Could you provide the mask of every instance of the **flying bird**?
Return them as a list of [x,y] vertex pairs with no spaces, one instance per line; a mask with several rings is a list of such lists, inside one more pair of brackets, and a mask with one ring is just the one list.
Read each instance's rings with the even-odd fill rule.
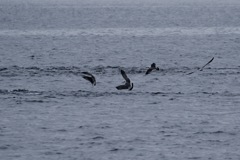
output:
[[83,74],[82,77],[90,82],[91,82],[91,83],[94,87],[96,84],[96,80],[94,76],[88,72],[80,72]]
[[[212,59],[205,64],[205,65],[200,68],[199,68],[196,70],[203,71],[204,68],[211,63],[214,59],[214,57],[212,57]],[[190,75],[196,72],[193,71],[191,72],[186,74],[186,75]]]
[[201,71],[209,64],[214,60],[214,56],[212,59],[199,69]]
[[121,70],[122,77],[125,79],[125,84],[124,85],[120,85],[116,87],[118,90],[126,89],[130,90],[129,91],[133,89],[133,82],[132,84],[129,78],[128,78],[125,72],[126,71]]
[[159,68],[155,66],[157,65],[154,63],[152,63],[150,69],[149,67],[145,74],[146,75],[153,71],[154,70],[159,70]]

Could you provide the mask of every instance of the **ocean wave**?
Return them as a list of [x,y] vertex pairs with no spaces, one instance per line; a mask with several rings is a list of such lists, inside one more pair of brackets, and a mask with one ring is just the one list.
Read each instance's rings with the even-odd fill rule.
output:
[[168,27],[166,28],[104,28],[82,29],[51,29],[29,30],[9,30],[5,29],[0,31],[0,36],[87,36],[91,35],[96,36],[159,36],[180,35],[192,36],[195,35],[203,35],[236,34],[240,34],[240,28],[238,27]]
[[82,90],[72,91],[35,91],[24,89],[14,89],[12,90],[0,89],[0,95],[10,95],[29,96],[37,96],[41,95],[45,97],[46,98],[67,97],[97,97],[114,96],[123,95],[128,96],[145,95],[154,96],[181,95],[189,96],[192,95],[200,95],[198,94],[205,95],[210,95],[229,96],[240,96],[240,93],[219,92],[191,92],[187,93],[179,92],[159,92],[161,91],[153,92],[117,92],[119,91],[114,92],[108,91],[110,92],[103,91],[105,92],[93,91]]
[[[70,74],[75,75],[81,75],[81,72],[85,71],[89,71],[93,74],[104,74],[114,75],[119,74],[120,69],[126,70],[125,71],[129,74],[142,74],[144,75],[147,69],[147,67],[133,67],[111,66],[104,66],[100,65],[98,66],[85,66],[81,67],[75,66],[57,66],[39,67],[35,66],[27,67],[16,66],[4,67],[0,68],[0,76],[5,77],[27,76],[45,76],[68,75]],[[184,66],[179,66],[181,67],[162,68],[156,73],[168,74],[166,73],[173,74],[179,74],[179,73],[188,75],[190,72],[191,74],[199,69],[197,66],[193,68]],[[207,70],[211,69],[215,72],[211,72],[211,74],[240,74],[240,67],[235,67],[237,68],[206,68],[203,70]]]

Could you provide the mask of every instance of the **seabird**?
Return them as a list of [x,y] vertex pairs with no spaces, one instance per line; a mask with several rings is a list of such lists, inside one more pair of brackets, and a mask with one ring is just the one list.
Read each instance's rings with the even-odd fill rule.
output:
[[214,56],[210,61],[200,68],[199,70],[202,71],[204,67],[205,67],[209,64],[214,60]]
[[159,68],[155,66],[157,65],[154,63],[152,63],[150,69],[149,67],[145,74],[146,75],[150,73],[151,71],[155,69],[155,70],[159,70]]
[[121,73],[123,77],[125,80],[125,84],[124,85],[120,85],[116,87],[118,90],[126,89],[130,90],[129,91],[133,89],[133,82],[132,84],[129,78],[128,78],[125,72],[126,71],[121,70]]
[[91,74],[87,72],[80,72],[83,74],[82,77],[87,80],[91,82],[94,87],[96,85],[96,81],[95,77]]
[[[202,67],[197,69],[197,70],[201,71],[214,60],[214,57],[211,57],[213,58],[209,61],[203,66]],[[190,75],[196,72],[193,71],[191,72],[186,74],[186,75]]]

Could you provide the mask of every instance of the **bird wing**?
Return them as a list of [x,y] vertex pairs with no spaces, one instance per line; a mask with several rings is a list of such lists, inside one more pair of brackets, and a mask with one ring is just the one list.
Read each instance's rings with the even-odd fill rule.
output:
[[204,67],[205,67],[209,64],[214,60],[214,56],[210,61],[203,66],[202,65],[201,69],[198,70],[202,71]]
[[120,85],[116,87],[118,90],[127,89],[129,88],[129,86],[125,84],[126,85]]
[[87,72],[81,72],[86,75],[82,75],[83,78],[89,81],[94,85],[96,85],[96,81],[95,77],[91,74]]
[[87,80],[93,84],[93,79],[91,77],[85,76],[81,76],[86,80]]
[[126,83],[130,83],[130,80],[127,76],[125,72],[126,71],[121,70],[121,73],[123,77],[126,81]]
[[91,76],[93,75],[88,72],[80,72],[83,74]]
[[133,88],[133,82],[128,89],[130,92]]
[[152,68],[149,68],[146,72],[145,74],[147,75],[148,74],[152,71]]

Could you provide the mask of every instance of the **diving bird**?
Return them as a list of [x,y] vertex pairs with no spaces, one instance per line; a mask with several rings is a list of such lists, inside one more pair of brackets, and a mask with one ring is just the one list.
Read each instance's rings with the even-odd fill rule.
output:
[[90,82],[91,82],[91,83],[94,87],[96,85],[96,81],[95,77],[91,74],[87,72],[80,72],[83,74],[82,77]]
[[154,70],[159,70],[159,68],[155,66],[157,65],[154,63],[152,63],[150,69],[149,67],[145,74],[146,75],[153,71]]
[[118,90],[126,89],[130,90],[129,91],[133,89],[133,82],[132,84],[129,78],[128,78],[125,72],[126,71],[121,70],[122,77],[125,79],[125,84],[124,85],[120,85],[116,87]]

